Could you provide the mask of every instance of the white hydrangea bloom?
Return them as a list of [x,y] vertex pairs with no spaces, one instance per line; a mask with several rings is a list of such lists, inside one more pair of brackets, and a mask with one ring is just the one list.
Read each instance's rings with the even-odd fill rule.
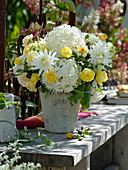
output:
[[55,83],[48,83],[47,79],[45,78],[45,74],[46,72],[43,73],[42,78],[42,83],[44,83],[48,89],[52,90],[54,92],[64,92],[68,93],[73,90],[75,90],[73,89],[79,85],[77,85],[78,77],[79,77],[78,74],[78,69],[76,64],[74,60],[70,59],[69,60],[63,59],[58,61],[57,62],[57,67],[54,67],[54,71],[56,76],[57,76],[57,79]]
[[84,40],[84,36],[83,35],[79,29],[75,27],[70,27],[72,26],[64,24],[55,28],[50,32],[46,35],[45,40],[47,44],[50,49],[57,52],[57,56],[60,57],[61,57],[60,53],[63,48],[65,47],[69,47],[72,51],[76,51],[78,48],[82,47],[86,47],[86,44]]

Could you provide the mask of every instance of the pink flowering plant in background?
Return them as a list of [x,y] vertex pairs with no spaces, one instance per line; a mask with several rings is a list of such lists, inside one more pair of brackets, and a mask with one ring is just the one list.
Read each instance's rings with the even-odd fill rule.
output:
[[94,0],[78,0],[76,1],[77,5],[82,4],[80,5],[84,6],[85,10],[86,9],[89,7],[90,7],[94,5]]
[[118,81],[118,83],[127,83],[128,79],[128,34],[128,30],[121,27],[121,23],[123,22],[124,18],[122,15],[122,14],[124,11],[124,3],[123,3],[119,0],[115,1],[115,0],[108,1],[110,0],[101,0],[100,3],[100,8],[99,10],[95,10],[93,9],[89,15],[90,16],[85,16],[83,19],[83,24],[82,22],[83,27],[83,31],[91,33],[100,34],[98,33],[103,32],[107,34],[109,38],[108,40],[112,42],[114,45],[116,49],[116,57],[113,61],[113,69],[110,75],[110,76]]
[[44,13],[46,18],[45,17],[47,24],[46,23],[46,27],[48,27],[47,25],[52,25],[52,26],[57,24],[61,22],[61,24],[66,22],[68,19],[69,14],[68,12],[70,11],[74,13],[76,13],[76,8],[74,2],[71,0],[65,0],[67,1],[59,0],[42,0],[42,4],[40,4],[40,0],[23,0],[23,2],[27,5],[27,9],[31,10],[32,14],[38,17],[40,13],[40,5],[42,5],[42,13]]
[[24,36],[31,34],[33,34],[33,39],[35,40],[40,37],[41,37],[42,31],[43,31],[43,27],[41,26],[36,22],[34,23],[33,21],[29,26],[29,28],[28,29],[24,28],[21,29],[21,34]]

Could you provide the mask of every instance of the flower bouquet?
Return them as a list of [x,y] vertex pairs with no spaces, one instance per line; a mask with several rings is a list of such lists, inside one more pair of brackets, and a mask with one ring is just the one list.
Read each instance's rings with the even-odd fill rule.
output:
[[54,28],[53,30],[46,34],[46,36],[35,41],[33,41],[33,34],[26,36],[23,40],[23,48],[24,46],[23,55],[15,59],[14,63],[15,65],[13,69],[17,77],[20,84],[25,87],[31,91],[36,92],[38,87],[43,92],[48,92],[51,94],[71,94],[68,97],[69,101],[68,102],[73,104],[74,103],[80,102],[83,108],[88,108],[90,101],[94,101],[99,100],[103,97],[101,88],[103,83],[108,80],[106,70],[111,67],[112,59],[114,55],[114,48],[112,44],[106,42],[107,36],[106,34],[100,34],[99,36],[93,35],[95,34],[83,33],[81,30],[74,26],[72,27],[66,24],[62,25]]

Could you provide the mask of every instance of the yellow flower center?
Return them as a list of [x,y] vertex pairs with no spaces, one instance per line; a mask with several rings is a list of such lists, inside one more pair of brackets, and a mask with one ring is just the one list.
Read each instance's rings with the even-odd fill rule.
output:
[[35,52],[34,51],[30,51],[27,55],[27,63],[31,63],[33,60]]
[[68,47],[66,47],[61,50],[61,55],[66,58],[70,58],[72,55],[72,50]]
[[39,79],[40,81],[40,75],[39,77],[38,73],[33,73],[31,76],[30,83],[34,85],[36,84]]
[[85,68],[80,74],[80,79],[86,82],[89,82],[93,80],[95,75],[95,74],[91,69]]
[[82,47],[77,50],[81,53],[87,53],[87,50],[84,48]]
[[100,34],[99,38],[103,41],[105,41],[108,37],[105,33],[101,33],[103,34]]
[[20,65],[21,63],[21,61],[20,57],[19,57],[15,59],[14,64],[16,64]]
[[28,54],[29,50],[30,52],[30,47],[26,46],[23,51],[24,54]]
[[50,70],[48,70],[45,74],[45,78],[47,79],[48,83],[54,83],[57,79],[57,78],[54,72]]
[[46,44],[42,44],[41,46],[41,50],[44,51],[45,49],[49,50],[49,48]]
[[104,71],[99,71],[101,70],[97,71],[96,76],[96,80],[99,85],[102,86],[103,82],[106,82],[108,80],[107,73]]

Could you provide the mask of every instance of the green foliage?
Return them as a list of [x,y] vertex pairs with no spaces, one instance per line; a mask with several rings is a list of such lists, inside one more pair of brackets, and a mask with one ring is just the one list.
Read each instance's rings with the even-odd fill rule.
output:
[[[21,157],[19,153],[20,153],[20,147],[22,147],[21,143],[20,145],[17,141],[13,143],[9,143],[9,145],[5,147],[2,153],[0,153],[0,170],[19,170],[17,169],[22,170],[37,170],[42,166],[39,163],[35,164],[30,162],[24,163],[23,161],[22,163],[17,165],[18,160],[22,158]],[[6,153],[10,152],[11,156],[10,156]]]
[[90,90],[86,84],[87,83],[80,85],[77,87],[78,88],[74,90],[72,94],[69,98],[70,102],[72,103],[76,103],[80,101],[81,104],[83,109],[89,108],[90,98],[91,97]]
[[76,13],[76,8],[74,2],[71,0],[64,0],[64,2],[63,2],[60,0],[56,0],[54,1],[56,5],[56,8],[57,6],[60,10],[65,11],[70,11],[74,13]]
[[[48,136],[44,134],[40,134],[40,132],[37,128],[37,130],[30,130],[32,129],[28,130],[26,127],[23,129],[19,130],[19,138],[18,142],[24,143],[28,143],[35,142],[38,138],[42,143],[43,144],[38,147],[37,145],[38,150],[39,149],[44,150],[51,150],[56,144],[56,143],[52,141],[52,140],[47,137]],[[39,133],[38,134],[37,136],[32,138],[31,136],[33,132]]]
[[0,93],[0,110],[4,109],[4,107],[8,107],[6,108],[12,107],[12,102],[8,99],[7,99],[3,93]]
[[76,129],[77,133],[77,138],[81,141],[85,136],[86,135],[91,135],[92,133],[91,131],[90,133],[90,128],[86,129],[85,130],[82,126],[80,129]]
[[[78,139],[79,141],[83,140],[83,138],[87,135],[91,135],[92,133],[90,130],[90,128],[86,129],[85,129],[82,127],[84,126],[80,127],[80,129],[76,129],[76,133],[75,131],[72,135],[72,133],[68,133],[66,134],[67,138],[72,139],[70,138],[74,139]],[[69,134],[70,137],[68,137]]]
[[7,9],[7,25],[6,23],[7,29],[7,39],[8,41],[6,42],[11,42],[12,40],[16,40],[19,35],[20,31],[21,28],[25,26],[29,26],[30,22],[32,18],[32,16],[29,10],[26,9],[26,6],[24,2],[20,0],[8,0]]
[[[22,27],[28,27],[30,23],[33,19],[32,18],[31,11],[27,10],[26,8],[26,4],[21,0],[8,0],[7,6],[6,11],[7,9],[6,26],[6,49],[13,52],[17,53],[17,44],[18,38],[20,34],[20,31]],[[12,64],[15,57],[15,54],[9,53],[7,53],[6,57],[10,59],[11,64]]]
[[38,106],[34,103],[30,101],[26,100],[25,104],[26,104],[27,107],[36,107]]

